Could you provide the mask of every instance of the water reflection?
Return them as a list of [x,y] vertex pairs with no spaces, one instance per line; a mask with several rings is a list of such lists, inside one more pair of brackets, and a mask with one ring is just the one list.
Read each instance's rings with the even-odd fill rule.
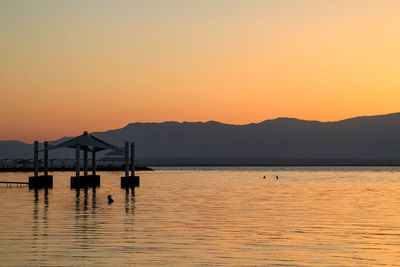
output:
[[[88,250],[93,247],[94,240],[96,239],[96,233],[98,229],[98,225],[96,222],[96,210],[97,206],[96,201],[96,187],[86,187],[82,188],[74,188],[71,190],[75,190],[75,213],[74,228],[73,232],[75,236],[75,245],[80,249]],[[81,194],[81,190],[83,193],[83,200]],[[89,198],[90,191],[92,196]]]
[[[89,196],[88,198],[89,193],[89,189],[90,188],[87,187],[83,188],[77,188],[71,189],[76,191],[75,208],[76,212],[76,216],[78,216],[82,213],[80,213],[81,209],[83,209],[84,213],[89,209]],[[90,209],[92,213],[95,213],[96,209],[96,187],[91,187],[91,202]],[[81,203],[81,189],[83,192],[83,203]]]
[[[43,190],[44,191],[43,198],[43,204],[44,202],[43,209],[43,214],[42,221],[45,227],[43,228],[47,229],[48,224],[48,220],[47,218],[48,214],[49,202],[49,193],[48,188],[41,189],[35,188],[34,191],[34,204],[33,211],[34,227],[38,227],[39,219],[39,191]],[[39,234],[37,232],[33,234]]]
[[[32,250],[32,254],[36,256],[41,255],[48,249],[47,242],[42,242],[48,235],[48,227],[49,223],[48,220],[49,198],[49,192],[48,188],[34,188],[33,191],[34,195],[33,210],[33,214],[32,233],[33,237]],[[40,192],[43,191],[43,206],[40,203]],[[39,215],[42,210],[42,216]],[[40,209],[41,205],[43,209],[41,207]]]
[[[400,261],[399,249],[400,217],[400,168],[395,171],[321,171],[313,169],[309,171],[279,170],[279,176],[284,180],[268,185],[260,176],[275,177],[276,171],[249,172],[241,171],[160,171],[146,174],[145,184],[139,188],[120,188],[119,174],[110,174],[103,179],[103,188],[70,190],[68,173],[58,173],[60,186],[50,190],[0,189],[0,257],[2,265],[13,266],[65,266],[176,265],[191,266],[195,265],[292,266],[374,266],[378,265],[397,266]],[[115,202],[108,206],[106,197],[111,193]]]
[[127,248],[130,248],[135,247],[135,238],[131,237],[135,235],[134,226],[134,222],[135,200],[135,187],[125,187],[125,213],[126,215],[124,219],[124,231],[126,234],[124,237],[124,241],[126,245]]
[[134,214],[135,205],[135,187],[125,187],[125,210],[126,214]]

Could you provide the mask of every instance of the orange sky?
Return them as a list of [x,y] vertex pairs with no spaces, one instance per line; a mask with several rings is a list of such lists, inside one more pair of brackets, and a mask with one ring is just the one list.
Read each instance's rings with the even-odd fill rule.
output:
[[261,0],[241,1],[237,0],[167,1],[12,1],[0,1],[0,140],[50,140],[80,134],[83,130],[98,131],[122,127],[131,122],[192,121],[216,120],[227,123],[242,124],[280,117],[291,117],[323,121],[338,120],[361,115],[371,115],[399,112],[400,86],[399,64],[400,60],[400,1],[329,1]]

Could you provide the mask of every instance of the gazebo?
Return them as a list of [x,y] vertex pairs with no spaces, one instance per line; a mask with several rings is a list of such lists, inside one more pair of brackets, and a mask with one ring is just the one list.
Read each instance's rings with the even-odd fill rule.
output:
[[[82,186],[96,186],[100,185],[100,176],[96,174],[96,152],[101,151],[107,149],[113,150],[117,150],[118,148],[94,136],[89,134],[85,131],[82,135],[76,137],[52,147],[49,149],[66,148],[71,148],[76,150],[76,161],[75,166],[76,176],[71,176],[71,187]],[[80,151],[83,150],[84,154],[83,160],[84,162],[84,175],[80,177]],[[92,173],[90,176],[88,173],[88,154],[90,151],[92,154]]]
[[[40,176],[38,175],[39,169],[39,163],[38,156],[39,148],[38,141],[35,141],[34,146],[34,176],[29,178],[29,184],[33,186],[52,186],[53,182],[53,177],[48,174],[48,151],[53,149],[64,148],[71,148],[76,150],[76,154],[75,167],[76,175],[71,177],[71,187],[100,186],[100,176],[96,174],[96,152],[108,149],[111,150],[120,150],[119,148],[104,141],[92,135],[85,131],[82,135],[73,138],[57,145],[49,146],[48,142],[44,142],[44,175]],[[125,141],[125,176],[121,178],[121,186],[139,186],[139,177],[134,175],[135,168],[134,159],[134,143],[131,143],[131,176],[129,176],[129,143]],[[92,152],[92,175],[87,174],[89,170],[88,165],[88,153]],[[81,151],[83,149],[83,163],[84,171],[83,176],[80,175]]]

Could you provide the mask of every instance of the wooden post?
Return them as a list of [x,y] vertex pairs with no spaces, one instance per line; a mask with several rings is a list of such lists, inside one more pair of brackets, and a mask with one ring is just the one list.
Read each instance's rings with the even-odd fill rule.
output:
[[129,142],[126,141],[125,144],[125,177],[128,177],[129,175]]
[[84,176],[87,176],[88,174],[88,152],[86,148],[84,151]]
[[80,175],[80,145],[78,144],[76,144],[76,165],[75,163],[76,171],[76,177],[79,177]]
[[44,143],[44,176],[48,176],[48,143],[46,140]]
[[135,175],[135,144],[133,141],[131,144],[131,176],[134,177]]
[[95,176],[96,174],[96,153],[95,148],[93,148],[92,155],[92,175]]
[[39,160],[38,156],[39,150],[39,145],[38,141],[34,141],[34,177],[38,177],[39,169]]

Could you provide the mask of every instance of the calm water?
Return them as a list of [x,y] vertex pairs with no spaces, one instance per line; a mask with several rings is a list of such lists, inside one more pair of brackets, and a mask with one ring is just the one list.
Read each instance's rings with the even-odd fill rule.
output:
[[[54,173],[54,188],[47,191],[42,190],[36,191],[24,187],[0,188],[0,265],[173,265],[314,266],[400,266],[400,168],[289,168],[224,168],[165,170],[138,173],[141,177],[141,187],[132,192],[120,188],[120,173],[101,173],[101,188],[77,191],[69,189],[69,178],[73,173]],[[26,181],[29,174],[17,173],[0,173],[0,180]],[[112,205],[107,204],[107,194],[112,194],[115,201]]]

